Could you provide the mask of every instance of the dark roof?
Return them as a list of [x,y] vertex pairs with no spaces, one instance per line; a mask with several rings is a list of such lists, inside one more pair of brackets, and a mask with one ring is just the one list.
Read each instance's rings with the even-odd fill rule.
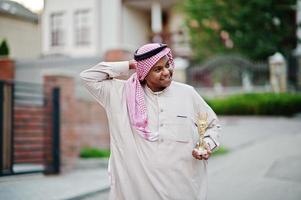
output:
[[20,18],[37,23],[38,21],[38,15],[32,12],[28,9],[26,8],[22,5],[16,2],[7,0],[0,0],[0,13],[6,14]]

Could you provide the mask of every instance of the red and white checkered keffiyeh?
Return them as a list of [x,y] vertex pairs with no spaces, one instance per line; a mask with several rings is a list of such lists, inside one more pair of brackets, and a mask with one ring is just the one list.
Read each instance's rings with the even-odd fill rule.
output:
[[[171,68],[175,67],[174,66],[173,59],[170,48],[166,48],[153,56],[137,62],[136,72],[127,80],[125,88],[126,92],[126,98],[128,110],[130,121],[132,126],[140,136],[149,141],[156,141],[158,138],[158,132],[151,132],[148,127],[148,120],[146,107],[144,97],[144,91],[140,82],[144,80],[150,70],[163,56],[167,55],[169,59],[169,63]],[[142,54],[150,51],[161,46],[157,43],[151,43],[145,45],[138,49],[137,54]]]

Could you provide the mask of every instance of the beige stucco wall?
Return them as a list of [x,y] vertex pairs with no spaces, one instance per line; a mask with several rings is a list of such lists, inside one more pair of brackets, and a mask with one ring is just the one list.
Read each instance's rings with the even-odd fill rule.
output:
[[0,38],[1,42],[4,37],[8,43],[10,50],[10,57],[16,59],[31,59],[39,57],[41,54],[41,32],[40,25],[36,23],[5,15],[0,15]]
[[123,6],[122,13],[122,43],[123,43],[125,47],[129,47],[131,49],[135,49],[144,44],[148,42],[149,42],[149,38],[151,33],[150,26],[150,13],[144,10],[134,8],[127,6]]

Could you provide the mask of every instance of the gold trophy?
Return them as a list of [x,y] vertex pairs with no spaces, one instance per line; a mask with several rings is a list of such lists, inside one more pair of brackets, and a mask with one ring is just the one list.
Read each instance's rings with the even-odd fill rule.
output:
[[200,135],[199,141],[196,145],[195,149],[194,149],[198,154],[199,155],[203,155],[207,154],[206,144],[204,140],[204,138],[205,132],[208,126],[207,117],[208,119],[208,114],[206,113],[199,113],[198,116],[198,122],[197,120],[198,129],[199,137]]

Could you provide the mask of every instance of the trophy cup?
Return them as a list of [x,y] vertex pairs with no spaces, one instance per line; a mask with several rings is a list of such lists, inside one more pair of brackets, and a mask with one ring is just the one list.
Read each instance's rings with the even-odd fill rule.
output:
[[198,129],[199,137],[200,135],[199,141],[196,145],[195,149],[194,149],[198,154],[199,155],[203,155],[207,154],[206,144],[204,140],[204,138],[205,132],[208,126],[207,117],[208,119],[208,114],[206,113],[199,113],[198,115],[197,126],[198,124]]

